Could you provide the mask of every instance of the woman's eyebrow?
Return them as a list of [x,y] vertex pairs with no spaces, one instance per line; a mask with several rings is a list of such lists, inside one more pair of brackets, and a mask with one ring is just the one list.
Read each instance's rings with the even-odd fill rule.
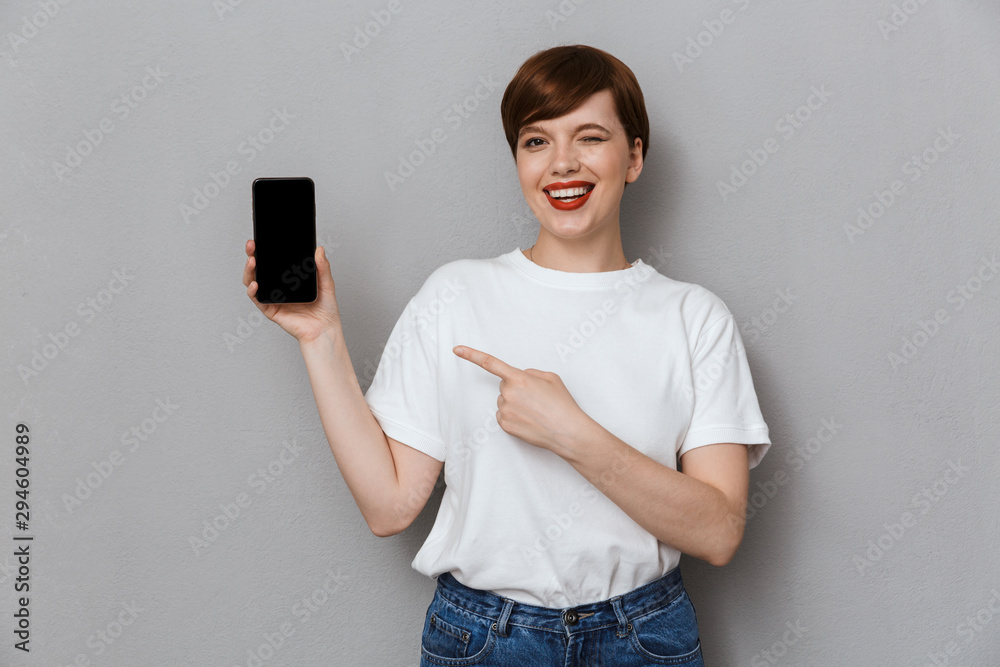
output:
[[[573,132],[575,134],[583,131],[594,130],[600,131],[610,135],[611,132],[599,124],[595,123],[585,123],[576,127]],[[523,127],[518,136],[531,132],[546,133],[546,131],[540,126],[534,125]]]

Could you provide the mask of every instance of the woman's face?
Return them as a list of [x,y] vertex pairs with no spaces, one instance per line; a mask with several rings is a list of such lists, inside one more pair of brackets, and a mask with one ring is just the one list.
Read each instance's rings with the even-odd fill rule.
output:
[[637,138],[631,148],[617,114],[610,90],[601,90],[569,114],[553,119],[536,122],[522,129],[518,139],[516,161],[519,180],[526,201],[544,228],[558,237],[581,237],[618,224],[620,203],[626,182],[634,182],[642,169],[641,139]]

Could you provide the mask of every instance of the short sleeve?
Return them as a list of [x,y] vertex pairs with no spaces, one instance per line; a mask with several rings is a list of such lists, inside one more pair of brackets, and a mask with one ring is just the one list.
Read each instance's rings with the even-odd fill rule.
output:
[[749,468],[755,468],[770,447],[768,428],[762,417],[741,338],[733,316],[726,308],[726,314],[713,323],[698,336],[692,356],[693,411],[690,425],[677,455],[678,459],[686,452],[701,446],[720,443],[748,444]]
[[386,435],[440,461],[445,460],[446,446],[442,435],[439,409],[437,336],[436,327],[437,318],[428,317],[424,302],[433,295],[429,278],[422,288],[408,303],[389,336],[374,377],[365,395],[365,400]]

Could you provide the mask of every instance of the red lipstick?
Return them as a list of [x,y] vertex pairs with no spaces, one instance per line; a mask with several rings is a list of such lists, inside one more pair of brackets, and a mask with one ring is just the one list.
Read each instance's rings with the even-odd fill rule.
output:
[[[566,182],[559,182],[550,184],[543,189],[550,204],[556,209],[565,211],[578,209],[584,205],[595,188],[595,184],[584,181],[570,181]],[[581,187],[590,187],[589,191],[573,200],[569,201],[561,201],[552,197],[548,192]]]

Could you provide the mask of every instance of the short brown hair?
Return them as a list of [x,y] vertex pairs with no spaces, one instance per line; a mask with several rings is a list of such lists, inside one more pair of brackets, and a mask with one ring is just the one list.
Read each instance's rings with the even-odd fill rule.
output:
[[505,135],[516,161],[518,137],[521,128],[536,121],[560,117],[576,109],[592,95],[606,89],[611,91],[620,121],[624,127],[631,149],[637,136],[642,142],[642,155],[644,160],[649,144],[649,123],[640,86],[633,72],[621,61],[605,51],[592,47],[578,44],[553,47],[536,53],[523,63],[505,90],[501,103],[501,114]]

